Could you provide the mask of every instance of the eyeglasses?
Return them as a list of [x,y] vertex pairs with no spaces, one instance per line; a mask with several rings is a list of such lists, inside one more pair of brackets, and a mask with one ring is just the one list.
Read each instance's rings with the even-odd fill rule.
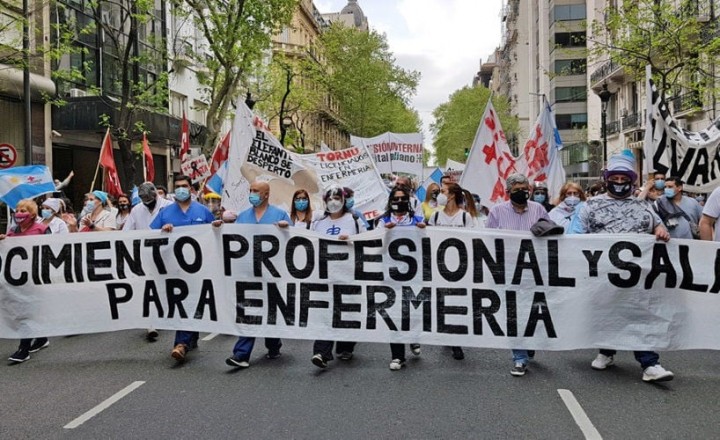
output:
[[409,197],[395,197],[391,198],[391,201],[398,202],[404,201],[408,201],[409,199]]

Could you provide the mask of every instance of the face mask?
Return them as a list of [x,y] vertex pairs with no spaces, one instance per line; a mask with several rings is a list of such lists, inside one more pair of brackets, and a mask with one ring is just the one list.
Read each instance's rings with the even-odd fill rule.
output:
[[157,203],[157,200],[153,199],[152,201],[148,202],[143,202],[144,205],[151,211],[153,211]]
[[21,224],[28,220],[30,218],[30,214],[26,212],[22,213],[15,213],[14,218],[15,216],[15,221],[17,224]]
[[666,198],[670,199],[674,198],[676,194],[674,189],[669,188],[665,188],[664,190],[664,194]]
[[533,199],[535,202],[540,203],[544,203],[546,199],[546,195],[544,194],[534,194]]
[[302,212],[307,210],[307,209],[309,205],[309,201],[306,199],[296,199],[294,202],[295,209]]
[[345,204],[347,208],[348,209],[352,209],[354,205],[354,197],[353,197],[346,199]]
[[190,191],[188,188],[182,187],[178,187],[180,188],[176,188],[174,192],[176,200],[180,201],[181,202],[187,201],[190,197]]
[[255,207],[259,206],[262,202],[262,200],[259,194],[255,193],[251,193],[249,196],[249,201],[251,205]]
[[343,202],[339,200],[328,200],[326,204],[328,212],[332,213],[336,213],[341,211],[343,207]]
[[48,209],[42,209],[41,214],[41,215],[43,219],[48,219],[52,217],[54,213],[52,210]]
[[663,180],[656,180],[654,183],[655,188],[661,190],[665,188],[665,181]]
[[94,201],[88,201],[85,206],[86,210],[89,212],[90,212],[94,211],[95,207],[96,206]]
[[129,210],[129,204],[120,204],[119,203],[118,208],[121,210]]
[[529,191],[527,190],[519,190],[521,191],[512,192],[510,195],[510,200],[516,204],[520,205],[524,205],[527,204],[527,200],[529,199]]
[[409,202],[407,201],[401,201],[399,202],[394,202],[391,204],[391,208],[393,212],[403,213],[409,211]]
[[697,196],[696,199],[698,202],[704,202],[705,200],[706,199],[702,196]]
[[632,191],[632,185],[630,182],[622,184],[608,182],[607,187],[607,191],[611,194],[617,198],[624,198],[630,195]]
[[574,207],[575,206],[580,202],[580,198],[576,196],[569,196],[565,198],[565,204],[570,207]]
[[448,201],[447,195],[440,193],[437,197],[437,201],[438,205],[443,206],[447,205]]
[[435,191],[433,192],[432,193],[432,198],[433,200],[437,200],[438,197],[440,193],[438,192],[440,191]]

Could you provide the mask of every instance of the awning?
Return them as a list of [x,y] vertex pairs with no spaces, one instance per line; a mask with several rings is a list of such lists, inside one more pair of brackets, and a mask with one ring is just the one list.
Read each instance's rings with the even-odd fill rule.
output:
[[[20,100],[24,98],[23,87],[23,70],[9,65],[0,64],[0,95]],[[49,78],[37,74],[31,73],[30,78],[31,100],[38,102],[43,102],[43,96],[49,96],[54,97],[56,93],[56,87],[54,82]]]

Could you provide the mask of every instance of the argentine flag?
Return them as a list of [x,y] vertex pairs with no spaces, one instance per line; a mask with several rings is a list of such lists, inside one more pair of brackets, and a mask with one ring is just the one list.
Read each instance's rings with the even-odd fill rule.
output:
[[24,199],[34,198],[41,195],[54,192],[55,186],[52,176],[48,167],[39,165],[33,165],[29,166],[23,166],[0,170],[0,200],[7,204],[10,208],[14,210],[18,202]]

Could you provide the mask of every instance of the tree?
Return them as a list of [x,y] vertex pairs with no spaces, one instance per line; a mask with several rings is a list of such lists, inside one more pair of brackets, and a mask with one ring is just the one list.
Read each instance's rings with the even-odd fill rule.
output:
[[[456,91],[450,96],[449,101],[439,105],[433,112],[435,121],[431,126],[434,147],[435,163],[442,164],[451,159],[462,162],[466,161],[465,150],[471,148],[476,133],[488,100],[491,96],[490,90],[482,86],[471,87],[467,86]],[[519,125],[516,117],[510,115],[510,103],[502,96],[492,96],[492,103],[499,116],[502,126],[508,138],[517,134]]]
[[414,95],[420,76],[418,72],[405,70],[395,64],[395,60],[389,49],[385,36],[374,31],[366,32],[333,24],[320,37],[326,61],[325,83],[333,98],[339,102],[341,118],[347,131],[357,136],[366,137],[374,136],[387,131],[412,132],[420,131],[419,118],[409,108],[409,100]]
[[651,66],[653,76],[660,90],[671,94],[683,88],[699,92],[716,88],[716,78],[713,67],[715,59],[720,52],[720,38],[715,37],[714,22],[704,23],[699,19],[698,0],[622,0],[618,7],[608,6],[604,11],[605,21],[593,21],[591,25],[590,55],[597,59],[608,58],[623,68],[630,77],[639,82],[644,81],[646,64]]
[[216,144],[232,103],[237,96],[239,87],[254,65],[261,62],[264,53],[271,46],[271,36],[289,23],[293,12],[298,5],[298,0],[172,0],[176,15],[182,15],[184,11],[191,16],[206,45],[203,49],[190,54],[198,65],[205,66],[198,74],[198,79],[203,86],[208,104],[206,126],[208,134],[204,150],[210,151]]

